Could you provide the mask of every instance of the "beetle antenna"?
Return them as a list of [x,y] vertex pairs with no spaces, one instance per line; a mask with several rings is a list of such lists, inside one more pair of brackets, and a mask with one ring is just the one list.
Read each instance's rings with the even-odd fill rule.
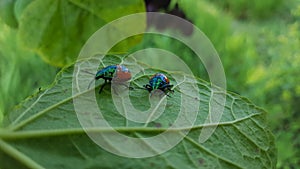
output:
[[94,79],[89,83],[88,88],[89,90],[90,88],[90,86],[92,83],[93,82],[96,80]]
[[92,75],[96,75],[86,70],[81,70],[81,71]]

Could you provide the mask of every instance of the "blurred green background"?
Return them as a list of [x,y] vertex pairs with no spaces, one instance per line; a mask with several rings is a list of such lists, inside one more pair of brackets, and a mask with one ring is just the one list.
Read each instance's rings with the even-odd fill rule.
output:
[[[278,159],[277,168],[300,168],[300,162],[300,56],[300,0],[255,0],[251,1],[243,0],[210,0],[202,1],[172,0],[169,5],[158,9],[157,11],[175,14],[180,14],[197,26],[209,37],[219,54],[225,70],[228,90],[238,93],[248,98],[257,105],[265,109],[268,113],[268,122],[275,136],[278,153]],[[8,23],[3,16],[0,23],[0,120],[16,105],[39,89],[44,88],[52,82],[60,68],[54,67],[43,61],[39,55],[24,49],[18,38],[15,23]],[[144,36],[143,40],[136,46],[135,50],[148,47],[155,47],[168,50],[176,54],[189,64],[194,73],[206,80],[209,80],[203,67],[194,63],[195,56],[189,49],[169,38],[154,37]]]

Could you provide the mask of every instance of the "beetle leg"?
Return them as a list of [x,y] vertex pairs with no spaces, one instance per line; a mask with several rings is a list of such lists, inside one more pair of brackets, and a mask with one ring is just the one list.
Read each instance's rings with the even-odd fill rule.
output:
[[134,90],[134,88],[129,86],[129,85],[124,84],[126,83],[119,83],[122,85],[126,87],[130,90]]
[[99,95],[101,93],[103,89],[106,84],[105,82],[101,87],[99,91]]
[[173,94],[174,90],[170,89],[174,86],[172,85],[166,84],[159,88],[161,90],[169,97],[171,96],[167,94],[169,93],[167,92],[172,92]]
[[148,89],[149,94],[152,90],[152,87],[148,84],[143,86],[147,91]]
[[166,88],[167,86],[167,90],[173,93],[174,93],[174,90],[170,89],[174,86],[172,85],[167,85]]
[[130,86],[128,86],[129,90],[134,90],[134,88]]
[[107,79],[103,79],[106,81],[104,83],[101,87],[99,91],[99,95],[101,93],[104,87],[107,83]]

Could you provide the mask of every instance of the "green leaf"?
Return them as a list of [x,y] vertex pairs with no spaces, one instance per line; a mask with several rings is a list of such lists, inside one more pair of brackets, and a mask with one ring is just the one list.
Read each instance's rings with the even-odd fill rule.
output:
[[[180,72],[166,72],[149,67],[141,63],[132,63],[127,65],[130,70],[143,66],[146,70],[132,77],[130,84],[134,89],[129,92],[131,101],[135,108],[145,110],[149,108],[149,92],[140,89],[156,71],[160,71],[166,73],[170,79],[171,83],[175,85],[175,92],[169,97],[163,97],[167,100],[163,114],[153,121],[143,124],[126,119],[117,109],[112,99],[112,95],[121,91],[110,90],[109,85],[105,87],[101,94],[98,94],[99,86],[104,80],[97,80],[96,90],[91,89],[82,91],[72,97],[72,82],[74,65],[64,69],[57,75],[56,79],[51,87],[28,98],[4,119],[4,127],[0,132],[0,168],[75,168],[174,168],[178,169],[187,168],[276,168],[276,154],[273,137],[265,122],[265,112],[254,105],[244,98],[232,93],[221,93],[226,99],[223,116],[218,124],[204,123],[211,107],[210,100],[215,87],[211,87],[208,83],[197,79],[196,84],[199,90],[199,98],[193,96],[189,91],[181,94],[181,89],[187,86],[191,88],[192,77]],[[83,129],[74,110],[74,99],[86,94],[96,92],[96,100],[104,118],[115,130],[124,135],[137,138],[151,137],[166,132],[176,119],[183,106],[186,108],[200,102],[199,111],[193,126],[189,128],[182,126],[172,129],[171,133],[175,136],[188,134],[180,142],[167,152],[148,158],[125,158],[108,152],[97,145],[86,135],[85,130],[95,134],[114,133],[112,128],[95,127]],[[105,56],[100,68],[111,64],[127,63],[123,56]],[[199,143],[199,137],[201,130],[205,127],[213,127],[217,125],[216,129],[206,142]],[[181,102],[184,97],[193,101],[181,106]],[[87,84],[93,77],[87,73],[84,80]],[[124,148],[135,148],[124,141]],[[93,108],[86,107],[86,117]],[[156,151],[153,147],[146,145],[145,149]],[[176,83],[173,77],[179,77],[182,81]],[[109,140],[107,143],[113,146],[113,142]],[[187,112],[191,115],[195,112]],[[75,67],[75,76],[77,71]]]
[[17,1],[15,0],[1,0],[0,3],[0,18],[8,25],[14,28],[17,28],[18,26],[18,24],[15,16],[13,11],[15,2]]
[[35,0],[18,0],[15,2],[14,9],[14,13],[17,20],[19,22],[23,12],[30,3],[34,1]]
[[[88,1],[78,0],[37,0],[30,3],[22,4],[20,9],[15,11],[22,11],[19,21],[19,32],[18,34],[23,45],[39,54],[44,60],[52,65],[62,67],[75,61],[82,47],[89,37],[96,31],[109,22],[123,16],[139,12],[144,12],[145,8],[142,0],[125,1],[93,0]],[[112,51],[113,52],[124,53],[131,47],[140,41],[141,37],[126,40]],[[129,29],[137,30],[135,29],[144,30],[145,28],[145,21],[141,20],[139,26],[131,25],[127,25]],[[115,32],[120,32],[123,28],[115,28]],[[27,5],[25,9],[23,7]]]
[[[3,114],[4,114],[1,108],[0,111],[0,126],[2,126]],[[2,106],[1,104],[0,106]]]

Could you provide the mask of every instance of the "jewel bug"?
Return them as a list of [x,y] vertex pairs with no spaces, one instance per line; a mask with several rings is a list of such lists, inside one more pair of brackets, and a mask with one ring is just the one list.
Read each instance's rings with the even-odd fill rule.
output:
[[170,89],[174,86],[169,84],[171,83],[170,82],[168,78],[162,73],[157,73],[151,77],[149,81],[149,84],[144,85],[143,87],[147,90],[148,90],[149,94],[152,90],[158,89],[162,91],[168,96],[170,96],[166,93],[170,92],[174,92],[174,90]]
[[104,79],[105,81],[103,85],[101,87],[99,91],[99,95],[101,93],[103,89],[106,84],[111,82],[112,81],[121,84],[125,85],[124,82],[129,81],[131,78],[131,74],[128,68],[123,65],[118,65],[119,64],[115,65],[111,65],[104,68],[98,71],[95,76],[93,81],[91,81],[88,88],[90,88],[91,83],[96,80],[100,79]]

